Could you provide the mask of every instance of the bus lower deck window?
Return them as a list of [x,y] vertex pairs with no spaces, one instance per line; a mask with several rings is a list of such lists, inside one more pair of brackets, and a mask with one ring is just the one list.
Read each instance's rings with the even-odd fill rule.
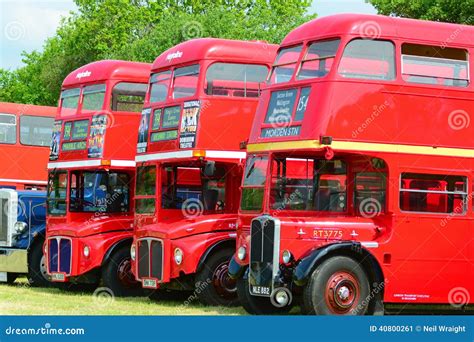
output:
[[467,207],[467,178],[462,176],[403,173],[401,176],[400,201],[400,209],[403,211],[452,214],[462,215],[466,213]]

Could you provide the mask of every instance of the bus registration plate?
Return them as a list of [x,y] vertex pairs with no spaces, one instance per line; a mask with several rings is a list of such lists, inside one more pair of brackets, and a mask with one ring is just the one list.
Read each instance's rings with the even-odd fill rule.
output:
[[142,282],[142,287],[147,288],[151,288],[155,289],[159,286],[157,286],[157,281],[154,279],[143,279]]
[[60,282],[64,282],[65,280],[65,275],[62,273],[52,273],[51,275],[52,281]]
[[251,293],[252,295],[265,296],[270,296],[271,292],[271,288],[270,287],[262,286],[251,286]]

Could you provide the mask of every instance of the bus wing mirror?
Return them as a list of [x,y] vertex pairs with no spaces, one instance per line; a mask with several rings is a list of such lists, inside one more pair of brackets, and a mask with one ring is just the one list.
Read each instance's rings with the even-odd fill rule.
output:
[[213,161],[207,161],[204,168],[204,176],[209,177],[210,177],[214,176],[216,168],[215,166],[215,162]]

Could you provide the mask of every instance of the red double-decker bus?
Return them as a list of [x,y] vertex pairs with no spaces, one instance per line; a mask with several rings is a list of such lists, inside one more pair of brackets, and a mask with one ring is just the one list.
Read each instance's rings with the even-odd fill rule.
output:
[[255,314],[287,312],[293,304],[300,302],[303,314],[372,314],[392,305],[435,305],[439,308],[461,309],[473,303],[474,283],[474,215],[473,211],[474,129],[471,119],[474,114],[474,91],[472,65],[474,28],[467,26],[376,16],[354,15],[337,15],[314,20],[294,29],[282,42],[269,79],[269,85],[262,95],[250,137],[239,213],[237,250],[229,267],[231,276],[238,279],[239,298],[247,311]]
[[69,74],[63,82],[58,112],[54,126],[49,165],[49,172],[47,224],[47,238],[45,246],[48,272],[53,281],[97,285],[101,279],[116,295],[124,295],[140,288],[130,272],[130,261],[129,252],[132,239],[134,205],[133,201],[135,166],[135,153],[138,127],[150,71],[151,64],[124,61],[106,60],[87,64]]
[[54,118],[57,108],[53,107],[0,102],[0,153],[2,161],[2,165],[0,168],[0,187],[6,187],[20,190],[27,189],[46,189],[47,173],[46,164],[48,156]]
[[242,148],[248,136],[262,86],[268,74],[270,64],[276,54],[276,46],[265,43],[217,39],[197,39],[182,43],[162,53],[153,64],[148,98],[143,109],[137,147],[137,182],[135,194],[135,237],[131,251],[134,273],[145,288],[161,290],[152,292],[151,297],[155,299],[166,291],[181,290],[195,290],[201,301],[207,304],[230,304],[236,302],[235,282],[230,281],[227,274],[227,266],[235,248],[235,226],[240,195],[239,190],[246,153]]

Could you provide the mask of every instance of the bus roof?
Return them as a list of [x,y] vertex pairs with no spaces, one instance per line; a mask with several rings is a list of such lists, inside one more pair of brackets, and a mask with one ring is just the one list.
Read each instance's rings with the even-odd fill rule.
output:
[[274,44],[270,44],[263,41],[244,41],[224,39],[208,38],[198,38],[181,43],[165,51],[156,58],[152,67],[152,71],[164,68],[172,65],[183,64],[194,61],[206,59],[218,59],[222,61],[248,63],[260,63],[269,61],[272,62],[278,46]]
[[56,113],[57,107],[35,105],[3,102],[0,102],[0,113],[5,114],[10,114],[21,115],[25,114],[30,115],[45,116],[54,117]]
[[80,67],[69,74],[64,80],[62,86],[65,87],[69,87],[85,83],[108,80],[113,79],[134,82],[145,82],[148,80],[150,72],[150,64],[146,63],[135,62],[116,60],[103,60],[90,63]]
[[371,38],[387,37],[386,38],[394,37],[406,39],[411,39],[419,41],[429,41],[435,43],[449,45],[448,42],[454,42],[458,45],[465,46],[473,46],[474,36],[474,27],[469,25],[464,25],[444,23],[430,21],[400,18],[378,15],[342,14],[338,14],[315,19],[300,26],[289,33],[284,39],[280,45],[285,46],[292,45],[299,42],[307,40],[311,40],[317,37],[326,37],[342,35],[354,35]]

